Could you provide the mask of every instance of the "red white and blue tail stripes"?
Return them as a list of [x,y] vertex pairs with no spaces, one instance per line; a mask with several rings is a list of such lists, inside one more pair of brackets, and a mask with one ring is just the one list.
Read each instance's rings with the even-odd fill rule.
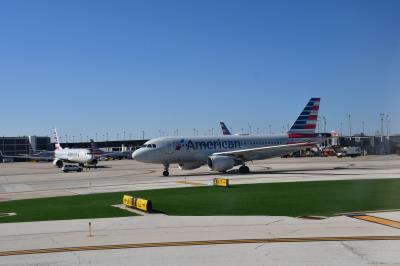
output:
[[289,138],[311,138],[315,137],[315,132],[318,116],[319,107],[320,103],[320,98],[311,98],[305,107],[302,112],[288,132]]
[[58,135],[56,128],[54,128],[54,135],[55,149],[58,150],[62,150],[62,147],[61,147]]

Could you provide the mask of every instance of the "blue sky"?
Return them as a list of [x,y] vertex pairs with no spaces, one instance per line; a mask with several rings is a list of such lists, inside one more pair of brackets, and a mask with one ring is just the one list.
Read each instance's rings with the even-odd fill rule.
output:
[[272,132],[279,132],[288,124],[292,124],[310,97],[322,97],[320,114],[327,118],[327,129],[340,131],[340,122],[343,121],[343,134],[348,132],[348,113],[352,116],[353,132],[360,132],[364,120],[366,132],[371,134],[380,129],[379,113],[389,114],[390,131],[400,133],[399,101],[400,97],[400,1],[20,1],[0,1],[0,85],[2,112],[0,119],[0,135],[8,136],[29,134],[50,135],[53,126],[57,126],[63,138],[75,139],[98,136],[98,141],[107,133],[112,140],[125,131],[126,137],[140,138],[144,129],[146,138],[159,136],[159,131],[171,134],[178,128],[180,134],[192,134],[195,127],[201,133],[220,132],[218,122],[225,121],[234,132],[247,131],[250,124],[253,132],[267,133],[271,124]]

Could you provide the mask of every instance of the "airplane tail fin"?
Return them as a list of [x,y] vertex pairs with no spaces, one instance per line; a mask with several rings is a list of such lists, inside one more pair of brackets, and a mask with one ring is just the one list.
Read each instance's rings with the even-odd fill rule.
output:
[[95,143],[93,139],[90,139],[91,149],[93,154],[95,155],[99,155],[103,154],[103,151],[98,148],[96,143]]
[[227,127],[224,122],[220,122],[221,130],[222,128],[223,135],[231,135],[231,133]]
[[61,145],[60,146],[59,137],[57,131],[56,127],[55,129],[54,127],[54,136],[55,146],[55,150],[61,150],[63,149]]
[[316,125],[317,121],[320,102],[320,98],[311,98],[305,107],[302,112],[288,132],[290,138],[307,138],[315,136]]

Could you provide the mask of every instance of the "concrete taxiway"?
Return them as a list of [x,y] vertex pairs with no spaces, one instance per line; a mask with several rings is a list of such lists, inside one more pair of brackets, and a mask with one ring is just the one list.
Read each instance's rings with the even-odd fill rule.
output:
[[80,173],[75,172],[64,173],[49,163],[18,163],[0,164],[0,201],[19,199],[96,193],[119,191],[126,191],[199,185],[211,185],[213,178],[223,176],[230,179],[231,184],[282,182],[325,180],[369,179],[380,178],[400,178],[400,156],[392,155],[388,156],[370,156],[354,158],[291,158],[283,159],[279,158],[254,162],[248,164],[253,173],[242,175],[235,169],[226,174],[210,172],[206,166],[190,171],[180,171],[175,164],[170,167],[170,177],[162,177],[162,165],[156,165],[139,163],[131,160],[101,162],[98,169],[86,170]]
[[[345,215],[319,220],[285,217],[256,216],[188,217],[167,216],[158,214],[132,217],[0,224],[0,265],[136,265],[264,265],[268,264],[329,265],[400,264],[400,211],[364,214],[354,217]],[[162,167],[129,161],[103,162],[103,167],[81,173],[63,173],[50,164],[42,163],[26,163],[0,164],[0,199],[4,201],[13,199],[119,191],[188,186],[209,185],[214,177],[222,175],[210,173],[206,168],[183,172],[172,166],[170,177],[161,177]],[[400,156],[369,156],[358,158],[312,158],[278,159],[259,161],[249,165],[253,173],[241,176],[234,170],[225,175],[233,184],[322,180],[334,180],[388,178],[400,178]],[[89,221],[92,225],[92,232],[88,232]]]
[[[387,263],[392,264],[400,264],[400,230],[392,227],[344,216],[334,217],[322,220],[310,220],[297,218],[256,216],[246,217],[175,217],[159,216],[150,216],[100,219],[4,224],[0,224],[0,265],[72,265],[81,264],[108,265],[240,265],[265,265],[269,263],[279,264],[322,265],[358,265]],[[400,220],[400,212],[369,214],[374,216],[392,220]],[[87,228],[90,221],[93,228],[90,236]]]

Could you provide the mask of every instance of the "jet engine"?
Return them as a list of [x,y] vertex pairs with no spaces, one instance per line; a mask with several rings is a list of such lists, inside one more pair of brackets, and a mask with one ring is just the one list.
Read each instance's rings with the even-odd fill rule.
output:
[[54,159],[53,161],[53,165],[57,166],[58,168],[62,168],[64,163],[63,162],[62,160],[58,159]]
[[204,164],[197,162],[191,162],[189,163],[180,163],[179,165],[179,169],[182,170],[192,170],[200,167]]
[[207,163],[210,170],[221,172],[224,172],[232,168],[236,165],[236,159],[229,156],[225,156],[213,155],[208,158]]

